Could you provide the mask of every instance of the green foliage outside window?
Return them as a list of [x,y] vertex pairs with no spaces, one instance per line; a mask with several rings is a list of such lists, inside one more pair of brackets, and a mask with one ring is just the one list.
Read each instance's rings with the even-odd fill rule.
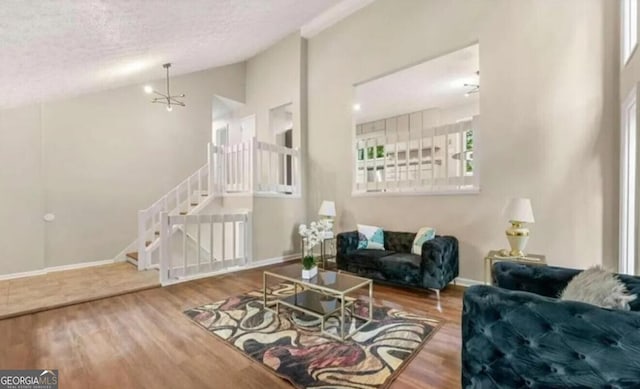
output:
[[[468,152],[472,152],[473,150],[473,130],[470,130],[465,132],[465,139],[466,151]],[[466,160],[465,169],[466,173],[473,173],[473,164],[471,160]]]
[[[384,149],[384,145],[380,145],[375,148],[375,157],[374,154],[374,147],[369,147],[365,150],[367,150],[367,159],[382,158],[384,158],[385,154]],[[359,149],[358,152],[358,160],[364,160],[364,155],[365,149]]]

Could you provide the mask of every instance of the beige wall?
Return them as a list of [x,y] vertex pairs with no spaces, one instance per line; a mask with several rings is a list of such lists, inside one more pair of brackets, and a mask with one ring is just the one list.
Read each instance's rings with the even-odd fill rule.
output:
[[[234,112],[235,118],[255,114],[256,118],[256,135],[259,140],[275,144],[276,138],[269,126],[269,110],[292,102],[293,130],[293,147],[303,147],[306,125],[304,121],[304,103],[305,73],[304,60],[306,43],[298,33],[293,33],[278,43],[247,61],[246,90],[246,104]],[[305,203],[303,199],[295,199],[256,197],[249,200],[252,206],[248,207],[246,198],[225,198],[224,205],[241,204],[253,210],[253,252],[254,260],[270,259],[300,252],[299,241],[296,233],[298,224],[305,221]]]
[[243,117],[252,114],[256,114],[256,135],[259,140],[267,142],[275,142],[275,137],[269,127],[269,110],[288,103],[292,103],[293,123],[293,146],[298,148],[301,144],[301,88],[302,77],[301,68],[304,41],[298,33],[294,33],[247,61],[246,78],[246,105],[234,112],[234,117]]
[[306,223],[304,211],[305,204],[302,198],[294,199],[262,197],[255,197],[253,211],[253,255],[256,260],[263,260],[301,253],[300,238],[297,231],[299,224]]
[[0,219],[0,274],[36,270],[44,268],[44,248],[42,243],[44,238],[44,229],[43,214],[44,208],[42,172],[41,133],[40,129],[41,117],[40,107],[36,105],[9,110],[0,110]]
[[[151,105],[140,84],[70,99],[43,103],[24,113],[17,111],[0,111],[0,117],[15,118],[2,124],[2,147],[8,150],[1,157],[7,166],[16,165],[16,161],[26,160],[25,173],[9,170],[0,176],[0,187],[8,186],[13,188],[7,192],[12,201],[9,216],[24,223],[24,228],[17,229],[10,223],[3,223],[2,237],[10,246],[0,261],[0,274],[113,258],[137,237],[137,211],[148,206],[206,162],[206,146],[210,138],[212,99],[217,94],[244,101],[245,63],[228,66],[172,78],[172,90],[186,93],[186,108],[177,107],[169,114],[162,105]],[[44,224],[40,219],[45,211],[56,214],[55,222]],[[158,80],[152,84],[161,89],[163,80]]]
[[[415,230],[424,225],[436,226],[438,233],[456,235],[461,242],[461,277],[483,280],[483,256],[488,250],[507,246],[503,230],[508,226],[500,212],[508,196],[523,196],[532,198],[536,220],[529,245],[530,252],[546,254],[553,265],[584,267],[598,262],[614,267],[617,262],[618,156],[617,81],[618,51],[616,18],[617,2],[602,0],[547,1],[543,0],[498,1],[432,0],[379,0],[308,41],[308,212],[315,212],[323,199],[335,199],[338,207],[337,230],[352,230],[356,223],[376,224],[394,230]],[[480,42],[481,93],[480,98],[481,125],[478,156],[481,175],[480,195],[437,196],[352,197],[351,157],[353,84],[462,48],[475,42]]]

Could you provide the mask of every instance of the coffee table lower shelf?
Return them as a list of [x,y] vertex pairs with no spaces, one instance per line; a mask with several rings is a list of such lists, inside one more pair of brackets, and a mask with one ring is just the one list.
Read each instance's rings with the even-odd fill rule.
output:
[[[307,289],[284,298],[278,299],[273,302],[275,306],[275,311],[279,313],[279,305],[283,305],[289,308],[318,318],[321,322],[321,334],[343,341],[354,335],[373,320],[369,317],[358,316],[355,312],[354,306],[355,298],[344,297],[344,305],[339,297],[334,297],[311,289]],[[328,318],[339,312],[341,313],[338,319],[340,323],[339,335],[325,331],[325,323]],[[347,334],[345,334],[345,310],[349,310],[352,320],[359,319],[364,322],[350,332],[346,330]]]

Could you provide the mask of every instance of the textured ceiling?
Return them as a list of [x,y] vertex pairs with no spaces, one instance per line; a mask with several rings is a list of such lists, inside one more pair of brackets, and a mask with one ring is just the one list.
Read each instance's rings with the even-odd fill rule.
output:
[[172,75],[181,74],[245,60],[299,28],[338,2],[338,0],[126,0],[1,0],[0,13],[0,84],[4,92],[0,95],[0,109],[49,99],[76,95],[142,82],[163,77],[162,62],[173,62]]

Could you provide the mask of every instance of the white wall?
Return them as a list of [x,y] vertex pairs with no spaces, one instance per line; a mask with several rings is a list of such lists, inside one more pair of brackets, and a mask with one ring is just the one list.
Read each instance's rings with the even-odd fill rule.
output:
[[[269,121],[271,109],[288,103],[292,103],[293,147],[303,147],[306,133],[304,93],[306,81],[305,74],[305,42],[298,33],[294,33],[247,61],[246,94],[246,104],[233,112],[236,118],[255,115],[255,134],[260,141],[276,143],[276,135],[271,129]],[[269,259],[300,252],[300,241],[295,233],[298,224],[305,222],[305,201],[301,199],[266,198],[255,197],[249,207],[246,200],[225,200],[225,205],[241,203],[242,207],[252,209],[254,217],[253,253],[255,260]]]
[[[379,0],[309,40],[308,49],[308,212],[316,210],[323,199],[335,199],[338,209],[337,230],[352,230],[359,223],[379,225],[392,230],[414,231],[425,225],[435,226],[439,233],[455,235],[461,242],[461,277],[483,280],[483,257],[488,250],[508,246],[504,234],[507,223],[501,213],[506,197],[523,196],[532,198],[536,220],[529,245],[530,252],[546,254],[551,265],[582,267],[597,263],[615,266],[617,257],[618,159],[617,2],[605,0],[573,0],[569,1],[519,0],[474,1],[454,0]],[[477,155],[481,171],[481,194],[462,196],[414,196],[352,197],[351,148],[353,84],[468,46],[479,41],[481,85],[480,105],[481,119],[480,148]]]
[[304,41],[298,33],[294,33],[247,61],[246,98],[246,105],[234,112],[234,117],[242,117],[252,114],[256,114],[256,135],[260,141],[275,143],[275,134],[270,131],[269,120],[269,110],[284,104],[292,103],[293,136],[293,145],[298,148],[301,144],[302,132],[304,131],[301,118],[301,88],[304,83],[302,71],[302,64],[304,53]]
[[41,119],[40,106],[32,105],[26,107],[0,111],[0,274],[37,270],[44,267],[44,223],[42,217],[44,213],[44,206],[42,172],[41,133],[40,127]]
[[[215,93],[240,101],[244,100],[245,63],[174,77],[171,83],[175,91],[186,93],[187,108],[176,107],[170,114],[160,105],[151,104],[139,85],[37,105],[22,114],[18,111],[0,111],[0,117],[14,118],[1,126],[2,144],[8,151],[0,156],[8,167],[24,159],[25,171],[0,175],[0,187],[20,184],[16,176],[24,176],[21,187],[8,191],[13,203],[9,216],[17,220],[20,214],[25,215],[25,229],[18,229],[10,223],[4,222],[0,236],[10,244],[9,255],[0,257],[0,274],[112,258],[136,238],[137,211],[148,206],[206,162],[206,146],[211,134],[211,103]],[[55,222],[44,225],[41,219],[43,212],[53,212],[56,216]]]

